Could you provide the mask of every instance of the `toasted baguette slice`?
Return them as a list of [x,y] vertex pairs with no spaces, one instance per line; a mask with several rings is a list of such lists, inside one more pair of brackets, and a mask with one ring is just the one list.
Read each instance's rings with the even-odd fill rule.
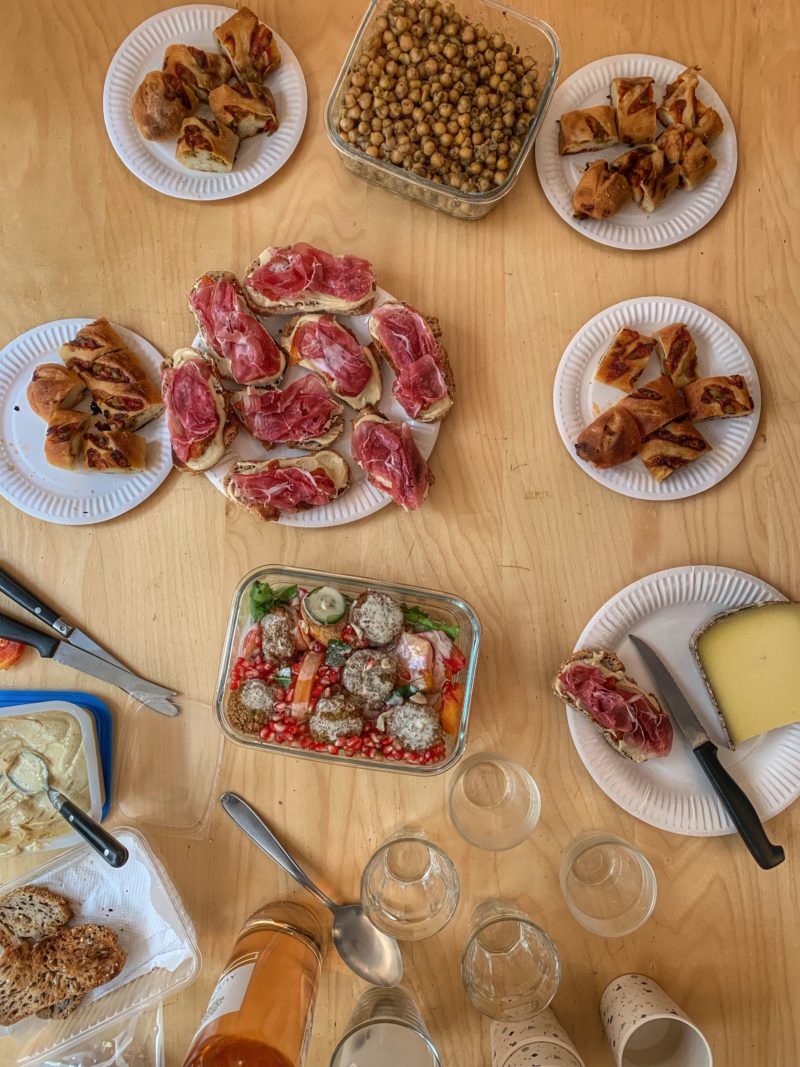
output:
[[[335,499],[348,489],[350,482],[350,469],[346,460],[334,450],[325,450],[310,456],[258,462],[242,461],[234,464],[224,479],[224,487],[227,495],[232,501],[265,521],[277,521],[284,511],[267,500],[248,499],[235,484],[235,476],[239,474],[248,475],[261,473],[277,467],[282,469],[295,468],[311,472],[321,468],[334,484],[335,492],[331,499]],[[301,502],[294,511],[307,510],[315,505]]]
[[27,938],[39,939],[52,933],[67,924],[73,916],[73,910],[68,900],[43,886],[33,885],[26,885],[0,897],[0,945],[4,947],[19,944]]

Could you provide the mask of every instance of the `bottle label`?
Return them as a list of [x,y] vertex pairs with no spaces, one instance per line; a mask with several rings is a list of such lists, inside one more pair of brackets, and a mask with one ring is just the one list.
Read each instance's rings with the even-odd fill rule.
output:
[[243,965],[222,976],[214,990],[207,1008],[198,1028],[198,1032],[210,1023],[223,1015],[239,1011],[243,1002],[255,965],[254,961]]

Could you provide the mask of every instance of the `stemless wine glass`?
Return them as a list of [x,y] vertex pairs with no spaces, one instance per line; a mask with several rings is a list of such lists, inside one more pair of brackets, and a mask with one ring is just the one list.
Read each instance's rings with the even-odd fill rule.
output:
[[654,910],[657,894],[656,878],[652,867],[643,854],[621,838],[600,832],[588,832],[576,838],[564,853],[560,871],[560,883],[568,908],[575,919],[588,930],[604,937],[617,937],[633,932],[645,923]]
[[500,851],[516,847],[529,836],[537,824],[541,809],[540,793],[534,779],[522,766],[497,753],[479,753],[462,762],[450,788],[449,801],[450,816],[459,833],[470,843],[486,850]]
[[416,941],[429,937],[441,930],[453,916],[459,901],[460,889],[459,877],[452,861],[442,849],[418,831],[402,830],[391,836],[380,846],[367,863],[361,879],[361,901],[367,916],[378,929],[400,940]]
[[484,1014],[494,1019],[510,1022],[527,1020],[534,1017],[549,1005],[556,993],[560,979],[560,961],[557,949],[550,936],[513,903],[491,898],[478,905],[474,912],[462,959],[461,974],[466,992],[475,1007]]
[[441,1067],[440,1058],[414,1001],[406,991],[398,986],[389,988],[374,988],[366,990],[359,999],[348,1023],[345,1034],[333,1054],[329,1067],[383,1067],[400,1063],[405,1067]]

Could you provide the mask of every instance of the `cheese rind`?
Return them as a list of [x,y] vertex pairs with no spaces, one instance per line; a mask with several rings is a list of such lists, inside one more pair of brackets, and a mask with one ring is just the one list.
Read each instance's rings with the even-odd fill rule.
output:
[[800,720],[800,604],[773,602],[736,610],[717,617],[696,634],[693,643],[694,653],[733,748],[751,738]]

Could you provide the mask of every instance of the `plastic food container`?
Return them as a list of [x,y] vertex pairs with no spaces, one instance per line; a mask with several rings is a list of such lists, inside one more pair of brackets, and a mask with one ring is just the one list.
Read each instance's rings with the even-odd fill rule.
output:
[[[230,619],[224,645],[215,699],[215,714],[218,725],[225,735],[239,745],[320,761],[382,771],[426,776],[446,772],[459,760],[464,751],[479,647],[480,625],[474,610],[463,600],[453,595],[375,580],[281,566],[268,566],[249,573],[241,582],[234,593]],[[385,592],[404,602],[422,607],[434,618],[460,626],[460,636],[455,643],[466,659],[466,665],[456,678],[466,686],[457,737],[446,736],[447,754],[443,760],[423,766],[399,761],[380,762],[369,759],[314,751],[263,740],[259,737],[240,733],[231,727],[224,714],[230,676],[238,657],[243,637],[251,625],[249,591],[254,581],[265,581],[276,587],[298,585],[305,588],[331,584],[353,598],[369,590]]]
[[[0,720],[28,716],[45,716],[52,711],[70,715],[78,722],[82,736],[82,746],[86,761],[90,800],[89,813],[96,822],[102,821],[105,799],[105,789],[94,717],[90,712],[74,703],[58,699],[42,702],[19,704],[0,708]],[[63,822],[65,833],[33,843],[31,847],[23,847],[19,851],[49,851],[65,848],[82,842],[81,836],[67,828],[67,823]],[[59,789],[65,789],[57,780],[51,780],[51,785]],[[8,854],[0,843],[0,856]]]
[[[87,845],[72,849],[0,889],[4,894],[26,884],[41,884],[71,899],[76,913],[72,923],[97,922],[116,930],[128,952],[127,965],[104,993],[102,987],[90,994],[74,1014],[61,1020],[44,1020],[34,1016],[0,1031],[0,1063],[28,1067],[57,1062],[74,1062],[66,1055],[71,1049],[88,1047],[92,1035],[107,1036],[113,1025],[141,1015],[192,982],[199,973],[201,960],[192,923],[169,877],[141,834],[130,828],[115,828],[115,834],[131,853],[128,864],[106,876],[117,879],[123,907],[109,908],[107,894],[91,889],[94,865],[104,863]],[[138,962],[154,957],[161,963],[150,968]],[[160,938],[152,934],[154,921],[159,923]],[[84,899],[79,899],[82,882],[88,887]],[[136,870],[136,885],[130,882]]]
[[554,30],[545,21],[521,13],[493,0],[454,0],[457,13],[475,23],[483,23],[490,32],[501,32],[521,53],[530,55],[537,61],[539,101],[520,151],[513,163],[503,184],[484,193],[469,193],[447,187],[413,174],[387,161],[372,158],[342,138],[338,130],[337,118],[351,68],[365,43],[374,32],[374,22],[388,8],[388,0],[371,0],[335,83],[326,108],[325,123],[328,135],[346,168],[359,177],[445,213],[464,219],[482,218],[510,192],[529,156],[556,84],[560,65],[560,45]]

